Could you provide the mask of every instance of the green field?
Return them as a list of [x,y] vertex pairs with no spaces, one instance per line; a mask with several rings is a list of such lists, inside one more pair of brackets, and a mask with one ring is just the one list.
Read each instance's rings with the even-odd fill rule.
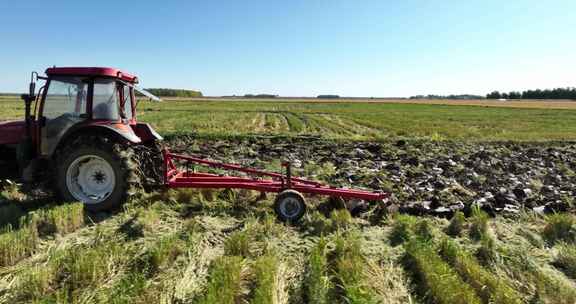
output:
[[[484,106],[480,102],[475,105],[443,104],[419,104],[404,102],[372,102],[357,100],[350,102],[319,102],[312,100],[292,100],[288,99],[262,100],[236,99],[196,99],[184,100],[167,100],[162,103],[141,102],[138,109],[139,120],[149,122],[164,135],[194,133],[209,137],[263,135],[312,135],[330,139],[363,140],[379,140],[403,138],[418,138],[440,140],[474,140],[499,141],[503,140],[524,141],[576,140],[576,109],[547,109],[546,101],[531,103],[537,107],[525,108],[526,103],[520,104],[516,107]],[[2,97],[0,101],[0,119],[19,118],[23,112],[23,105],[18,99]]]
[[[411,216],[380,202],[372,203],[366,211],[354,217],[338,201],[307,195],[307,213],[298,224],[285,224],[277,220],[273,212],[274,195],[261,196],[257,191],[192,189],[135,193],[117,212],[87,212],[81,203],[61,204],[51,196],[29,196],[14,182],[0,180],[0,303],[175,303],[225,304],[384,303],[389,304],[420,303],[457,304],[520,303],[571,304],[576,303],[576,215],[569,213],[542,215],[519,203],[517,212],[504,212],[491,216],[470,204],[489,190],[499,191],[513,180],[524,182],[534,196],[521,202],[541,206],[556,199],[553,191],[561,188],[560,205],[574,211],[575,200],[568,194],[575,174],[573,145],[553,143],[484,143],[472,141],[510,140],[538,141],[576,139],[572,123],[576,109],[546,109],[547,102],[499,105],[425,104],[401,102],[315,102],[308,100],[240,100],[198,99],[140,103],[140,119],[153,124],[163,135],[197,134],[204,138],[172,136],[163,143],[168,147],[213,158],[279,170],[281,156],[294,156],[304,164],[294,170],[297,175],[334,184],[390,191],[394,196],[390,201],[398,208],[436,198],[445,208],[462,201],[471,209],[448,216]],[[24,109],[19,99],[0,98],[0,118],[20,118]],[[339,141],[318,141],[307,138],[281,140],[245,138],[255,134],[280,136],[314,135]],[[385,140],[402,138],[471,141],[464,144],[460,142],[415,141],[399,145]],[[346,140],[384,140],[378,144],[363,142],[342,142]],[[507,168],[517,159],[514,171]]]

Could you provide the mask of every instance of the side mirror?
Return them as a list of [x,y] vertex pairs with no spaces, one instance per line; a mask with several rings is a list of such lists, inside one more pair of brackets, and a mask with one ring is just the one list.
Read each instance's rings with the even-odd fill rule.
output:
[[29,86],[29,95],[32,97],[36,96],[35,95],[35,90],[36,84],[35,82],[31,82]]
[[38,78],[38,73],[36,72],[32,72],[31,74],[31,78],[29,86],[29,96],[32,100],[33,99],[35,98],[35,94],[36,82]]

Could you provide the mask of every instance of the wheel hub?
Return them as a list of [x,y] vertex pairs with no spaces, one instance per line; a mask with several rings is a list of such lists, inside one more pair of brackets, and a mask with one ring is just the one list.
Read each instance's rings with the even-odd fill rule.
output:
[[98,184],[101,184],[105,182],[106,180],[106,176],[103,172],[99,171],[98,170],[93,176],[94,181]]
[[298,199],[290,197],[291,198],[286,198],[283,202],[280,207],[281,212],[287,217],[293,217],[297,215],[300,211],[301,207],[299,202]]
[[68,168],[66,176],[66,181],[68,189],[74,198],[88,204],[95,204],[100,203],[110,196],[115,187],[115,175],[112,166],[104,159],[95,155],[85,155],[74,160]]

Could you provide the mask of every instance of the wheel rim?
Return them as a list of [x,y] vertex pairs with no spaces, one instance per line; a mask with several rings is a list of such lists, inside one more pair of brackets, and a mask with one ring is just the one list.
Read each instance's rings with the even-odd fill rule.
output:
[[292,197],[288,197],[284,199],[280,205],[280,212],[287,218],[291,218],[295,217],[300,213],[302,209],[302,205],[300,201],[296,198]]
[[114,171],[111,165],[101,157],[93,155],[85,155],[74,160],[67,170],[66,177],[66,181],[67,187],[70,193],[74,198],[87,204],[98,204],[108,198],[113,191],[116,183]]

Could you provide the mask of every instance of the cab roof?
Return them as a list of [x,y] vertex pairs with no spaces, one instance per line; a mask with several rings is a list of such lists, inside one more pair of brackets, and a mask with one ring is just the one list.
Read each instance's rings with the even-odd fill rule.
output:
[[120,79],[128,82],[135,83],[139,82],[136,76],[120,70],[115,68],[103,67],[54,67],[48,68],[45,72],[48,76],[55,75],[81,76],[112,77]]

